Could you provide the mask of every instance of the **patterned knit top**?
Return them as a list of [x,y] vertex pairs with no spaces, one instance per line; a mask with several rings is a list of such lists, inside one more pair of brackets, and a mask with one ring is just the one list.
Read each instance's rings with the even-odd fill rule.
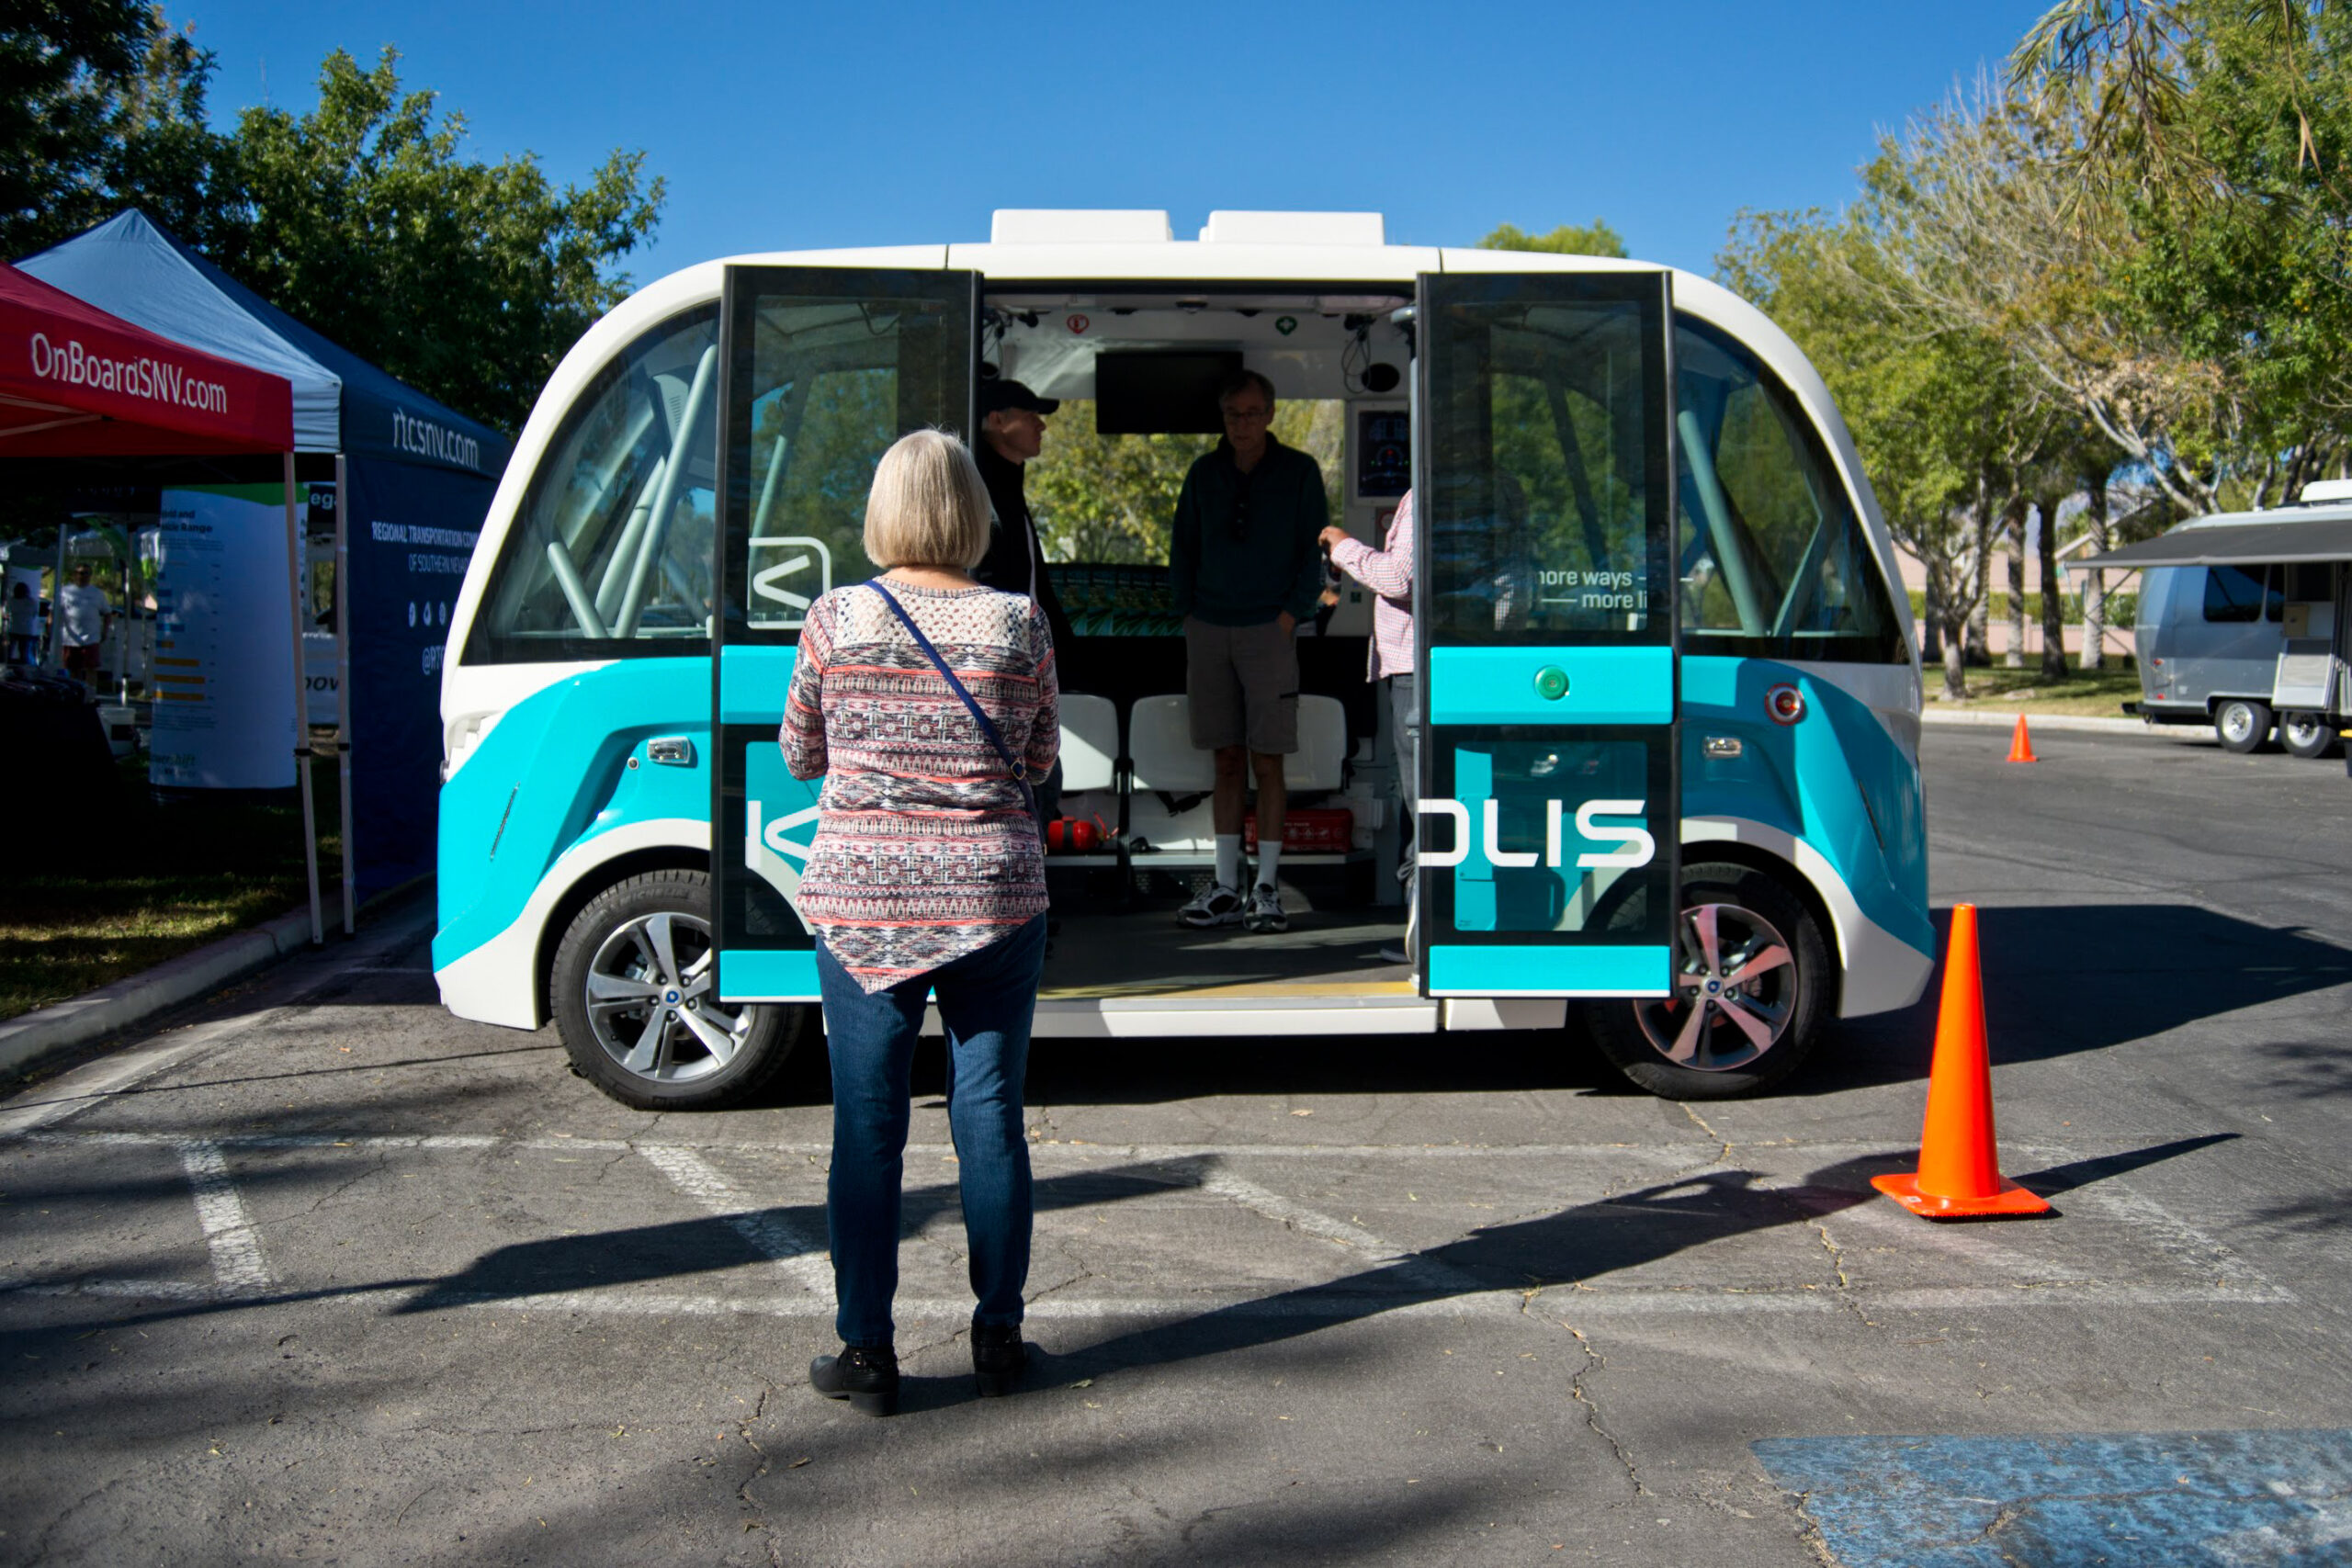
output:
[[[831,590],[811,605],[801,635],[780,737],[788,771],[801,780],[823,775],[818,829],[799,886],[799,912],[867,993],[921,976],[1005,936],[1047,908],[1042,843],[1017,784],[972,717],[876,591],[862,585]],[[1051,767],[1058,749],[1057,682],[1047,617],[1030,598],[981,587],[944,591],[891,581],[889,587],[1036,779]]]

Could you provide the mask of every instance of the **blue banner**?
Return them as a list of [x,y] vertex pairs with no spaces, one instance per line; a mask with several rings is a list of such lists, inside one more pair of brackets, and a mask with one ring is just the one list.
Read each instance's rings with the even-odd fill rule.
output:
[[441,670],[448,623],[495,487],[495,479],[357,457],[348,459],[346,509],[350,678],[354,819],[349,842],[363,898],[432,872],[434,863],[441,739],[438,710]]

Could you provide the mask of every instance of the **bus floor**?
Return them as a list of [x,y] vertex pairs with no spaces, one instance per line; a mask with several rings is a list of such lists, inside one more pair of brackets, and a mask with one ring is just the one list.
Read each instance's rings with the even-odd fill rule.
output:
[[1402,907],[1307,908],[1285,887],[1292,926],[1282,933],[1251,933],[1238,924],[1206,931],[1185,928],[1176,921],[1172,906],[1156,903],[1130,909],[1079,906],[1059,916],[1061,924],[1039,988],[1041,999],[1171,997],[1272,998],[1351,995],[1412,995],[1415,989],[1408,967],[1383,962],[1379,948],[1402,940],[1405,915]]

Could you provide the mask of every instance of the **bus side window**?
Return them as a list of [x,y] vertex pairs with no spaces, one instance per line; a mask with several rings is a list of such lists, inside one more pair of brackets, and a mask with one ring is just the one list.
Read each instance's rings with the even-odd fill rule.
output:
[[1681,439],[1679,539],[1682,626],[1690,653],[1898,662],[1906,660],[1876,558],[1817,433],[1793,396],[1742,345],[1713,328],[1685,319],[1677,322],[1678,430]]
[[542,457],[493,570],[464,655],[467,663],[547,662],[708,652],[715,497],[718,309],[714,304],[672,318],[642,334],[583,389]]

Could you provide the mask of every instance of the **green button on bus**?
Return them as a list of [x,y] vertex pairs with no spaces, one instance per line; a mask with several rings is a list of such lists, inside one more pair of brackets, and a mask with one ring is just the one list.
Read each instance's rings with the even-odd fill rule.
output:
[[1540,696],[1548,701],[1555,701],[1565,696],[1570,688],[1567,673],[1555,666],[1545,666],[1537,672],[1534,679],[1535,689]]

